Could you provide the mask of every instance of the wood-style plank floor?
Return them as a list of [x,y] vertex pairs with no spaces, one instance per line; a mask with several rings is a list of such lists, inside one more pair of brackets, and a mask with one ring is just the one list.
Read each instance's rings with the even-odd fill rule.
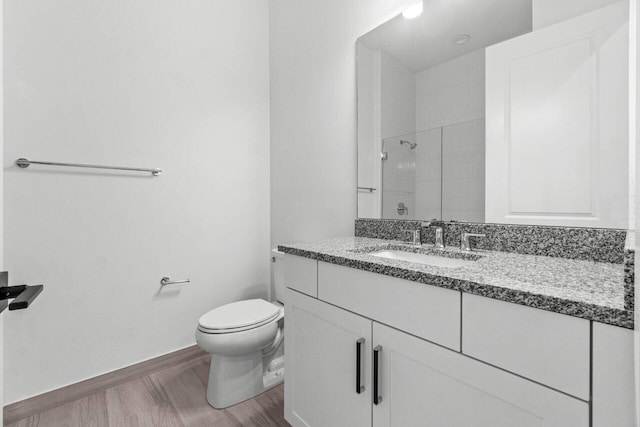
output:
[[283,384],[254,398],[224,410],[216,410],[207,403],[205,394],[211,356],[207,355],[151,374],[40,413],[4,427],[179,427],[291,427],[283,418]]

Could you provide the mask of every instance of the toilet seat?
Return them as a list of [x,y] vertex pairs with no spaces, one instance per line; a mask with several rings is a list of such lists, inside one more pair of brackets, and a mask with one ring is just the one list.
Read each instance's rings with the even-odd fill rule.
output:
[[262,299],[251,299],[228,304],[215,308],[199,318],[198,328],[202,333],[215,334],[230,333],[243,331],[260,327],[271,322],[277,318],[281,312],[280,308]]

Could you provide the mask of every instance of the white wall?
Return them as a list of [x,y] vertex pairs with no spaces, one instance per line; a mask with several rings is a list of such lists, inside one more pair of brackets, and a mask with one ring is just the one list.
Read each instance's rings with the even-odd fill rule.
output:
[[381,139],[385,139],[416,132],[416,88],[415,73],[386,52],[380,51],[380,87],[381,99],[380,103],[381,111]]
[[[630,0],[629,39],[630,66],[629,70],[630,96],[630,123],[629,134],[631,151],[635,152],[635,160],[634,169],[636,174],[634,187],[635,191],[635,207],[640,199],[640,155],[640,133],[637,128],[640,123],[640,60],[638,50],[640,46],[640,9],[639,0]],[[635,309],[634,351],[635,369],[636,417],[636,424],[640,426],[640,309]],[[640,275],[640,215],[634,211],[635,227],[635,276]],[[640,292],[635,291],[634,307],[640,307]]]
[[[358,217],[380,218],[380,211],[383,218],[410,219],[415,217],[415,192],[404,186],[399,193],[395,189],[401,181],[406,181],[409,176],[405,167],[408,148],[397,150],[398,138],[393,138],[400,135],[413,134],[415,130],[416,103],[415,74],[396,59],[387,53],[379,50],[373,51],[361,42],[358,47],[357,83],[358,87],[357,107],[358,147],[358,186],[376,187],[375,192],[358,191]],[[384,185],[381,180],[380,151],[390,152],[391,160],[384,164]],[[399,201],[411,206],[408,212],[400,213],[395,209]],[[412,172],[411,187],[415,188],[415,151],[411,151],[414,155]],[[380,209],[381,200],[385,200],[384,207]],[[386,145],[381,147],[381,140],[386,140]],[[404,139],[414,139],[414,135]],[[380,188],[384,188],[383,195]]]
[[485,113],[485,66],[484,49],[479,49],[424,70],[416,74],[416,130],[420,131],[467,121],[483,118]]
[[[362,43],[358,43],[357,50],[358,59],[357,72],[357,155],[358,159],[357,166],[357,185],[364,188],[358,189],[357,204],[357,216],[364,218],[380,218],[381,186],[380,155],[381,150],[380,123],[380,67],[381,55],[380,51],[374,52]],[[369,191],[365,188],[375,188],[375,190]]]
[[[5,315],[5,398],[6,404],[194,344],[194,332],[200,315],[218,305],[250,296],[265,296],[269,277],[269,151],[268,2],[257,0],[212,1],[118,0],[105,2],[24,0],[5,3],[5,211],[6,267],[11,273],[12,283],[44,283],[45,289],[30,309]],[[33,166],[21,171],[12,164],[18,156],[39,160],[164,168],[161,177]],[[191,278],[190,284],[160,290],[159,281],[164,274],[176,279]]]
[[[3,150],[4,138],[3,123],[4,111],[3,102],[4,98],[3,85],[3,53],[4,49],[3,38],[3,0],[0,0],[0,164],[2,164],[3,158]],[[0,315],[0,408],[4,407],[4,359],[3,355],[4,343],[4,324],[3,315]],[[4,187],[3,182],[4,173],[0,171],[0,271],[4,271],[3,255],[3,236],[4,236],[2,223],[3,221],[3,191]],[[3,420],[3,411],[0,410],[0,426],[4,425]]]
[[270,0],[271,156],[271,241],[273,245],[280,243],[352,235],[356,213],[356,77],[355,42],[357,38],[401,11],[403,5],[411,4],[410,0]]
[[562,21],[620,1],[621,0],[533,0],[532,6],[533,26],[534,31],[540,28],[557,23]]

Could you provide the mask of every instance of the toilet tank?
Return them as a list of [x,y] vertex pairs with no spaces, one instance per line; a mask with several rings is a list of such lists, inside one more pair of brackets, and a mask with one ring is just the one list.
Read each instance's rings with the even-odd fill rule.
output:
[[284,303],[284,292],[285,288],[284,281],[284,253],[279,251],[276,249],[272,249],[271,254],[272,252],[273,274],[274,294],[271,299],[278,302]]

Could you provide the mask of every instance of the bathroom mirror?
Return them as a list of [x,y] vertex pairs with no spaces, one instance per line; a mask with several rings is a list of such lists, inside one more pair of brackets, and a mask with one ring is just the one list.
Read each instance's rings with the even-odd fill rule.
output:
[[[626,228],[628,171],[625,102],[628,49],[628,30],[620,15],[625,3],[605,0],[562,9],[562,2],[543,0],[424,0],[424,12],[412,20],[399,15],[357,39],[358,143],[358,218],[445,220]],[[603,113],[617,97],[616,114]],[[612,152],[603,154],[602,146],[610,147],[616,145]],[[601,104],[603,97],[610,103],[604,109]],[[607,81],[623,81],[614,87]],[[604,195],[615,186],[614,195]]]

